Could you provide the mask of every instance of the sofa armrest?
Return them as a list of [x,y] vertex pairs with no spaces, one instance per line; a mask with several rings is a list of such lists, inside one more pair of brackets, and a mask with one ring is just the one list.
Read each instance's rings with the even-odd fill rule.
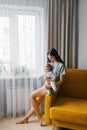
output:
[[47,125],[51,124],[50,113],[50,107],[51,107],[53,103],[56,98],[56,95],[51,94],[50,96],[50,94],[46,94],[45,97],[44,110],[45,108],[45,118],[44,116],[45,125]]

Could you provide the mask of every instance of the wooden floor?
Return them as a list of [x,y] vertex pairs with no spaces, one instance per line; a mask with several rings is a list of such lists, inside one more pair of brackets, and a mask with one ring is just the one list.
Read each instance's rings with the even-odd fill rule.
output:
[[32,118],[29,122],[28,124],[16,124],[16,121],[19,119],[10,119],[4,118],[6,119],[1,119],[0,122],[0,130],[50,130],[51,128],[51,126],[40,126],[38,120],[36,118]]
[[[15,119],[11,118],[12,119],[5,118],[0,120],[0,130],[51,130],[52,127],[50,126],[40,126],[38,121],[36,117],[32,117],[29,122],[30,123],[24,124],[16,124],[16,122],[18,119],[22,119],[20,118]],[[67,129],[55,127],[55,130],[67,130]]]

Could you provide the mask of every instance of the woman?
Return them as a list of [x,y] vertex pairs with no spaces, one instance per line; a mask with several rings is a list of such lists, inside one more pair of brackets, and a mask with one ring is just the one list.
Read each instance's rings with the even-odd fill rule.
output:
[[[47,56],[48,60],[52,66],[53,68],[53,72],[56,76],[56,85],[58,92],[57,90],[56,94],[59,92],[60,88],[60,87],[64,81],[65,76],[66,72],[66,69],[64,63],[58,54],[57,50],[53,48],[49,50],[48,49]],[[41,88],[40,88],[30,93],[29,95],[32,106],[27,115],[25,115],[25,117],[21,120],[16,122],[17,124],[28,123],[29,118],[33,115],[34,111],[35,112],[39,120],[41,126],[42,124],[43,126],[42,121],[42,117],[43,117],[40,111],[39,106],[43,100],[45,96],[46,92],[47,91],[43,91],[43,87]],[[48,85],[47,84],[46,89],[50,89],[51,87],[52,86]],[[48,83],[49,82],[49,78],[46,77],[45,79]]]

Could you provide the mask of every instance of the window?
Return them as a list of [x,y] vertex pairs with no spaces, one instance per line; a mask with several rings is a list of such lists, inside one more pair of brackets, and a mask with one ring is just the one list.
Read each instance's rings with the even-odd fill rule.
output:
[[35,67],[35,16],[30,15],[32,16],[24,15],[19,15],[18,18],[18,32],[19,40],[18,38],[19,42],[19,66],[26,66],[27,63],[27,67],[30,69],[34,69]]
[[9,32],[9,17],[0,17],[0,73],[5,71],[9,71],[10,69],[10,47]]
[[10,75],[13,70],[15,74],[21,74],[25,73],[25,70],[28,73],[37,73],[38,71],[38,69],[41,65],[41,55],[38,54],[41,53],[41,42],[42,38],[41,34],[42,24],[42,11],[37,9],[23,9],[23,8],[17,11],[15,11],[15,9],[8,8],[10,9],[6,12],[6,15],[5,12],[3,17],[1,12],[0,15],[0,36],[1,34],[0,41],[0,74],[4,74],[4,75],[9,73]]

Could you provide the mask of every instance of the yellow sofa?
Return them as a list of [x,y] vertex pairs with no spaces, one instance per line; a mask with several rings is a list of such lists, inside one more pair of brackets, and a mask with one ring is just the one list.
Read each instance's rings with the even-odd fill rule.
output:
[[60,127],[69,128],[75,130],[87,130],[87,70],[75,69],[67,69],[67,72],[64,83],[63,84],[61,87],[62,88],[59,95],[57,96],[46,94],[45,99],[45,125],[47,125],[51,124],[52,126],[56,126]]

